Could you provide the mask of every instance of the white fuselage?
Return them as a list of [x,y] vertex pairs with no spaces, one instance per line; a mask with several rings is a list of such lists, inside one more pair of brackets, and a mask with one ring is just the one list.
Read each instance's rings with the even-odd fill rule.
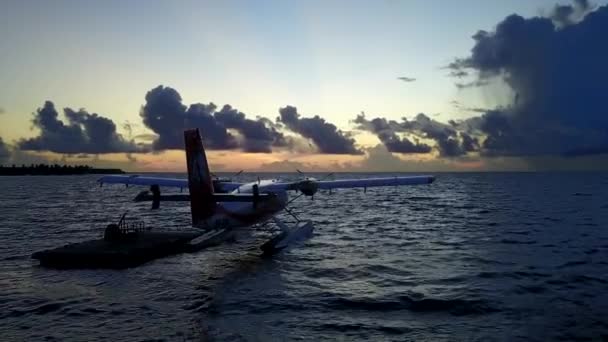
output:
[[[249,202],[217,202],[213,216],[204,221],[200,228],[210,229],[235,228],[250,226],[257,223],[263,223],[271,218],[286,207],[288,200],[288,195],[286,191],[273,191],[274,197],[266,200],[260,201],[256,204]],[[235,194],[252,194],[254,191],[254,185],[257,185],[260,194],[268,193],[263,188],[276,182],[276,180],[263,180],[244,184],[231,192]]]

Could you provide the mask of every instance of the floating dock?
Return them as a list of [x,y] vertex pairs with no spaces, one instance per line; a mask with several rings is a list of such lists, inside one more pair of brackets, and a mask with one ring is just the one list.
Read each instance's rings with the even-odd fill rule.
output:
[[134,267],[155,259],[175,254],[187,252],[195,252],[208,247],[217,245],[230,238],[234,232],[227,229],[215,229],[204,231],[174,231],[154,232],[145,226],[144,222],[127,220],[125,212],[117,224],[111,224],[106,227],[103,238],[76,243],[53,249],[33,253],[31,258],[39,260],[41,266],[57,268],[112,268],[117,269]]
[[129,234],[117,241],[108,241],[104,239],[91,240],[68,245],[54,249],[37,252],[32,255],[33,259],[39,260],[42,266],[58,268],[124,268],[133,267],[155,259],[178,253],[194,251],[197,246],[189,244],[192,240],[202,236],[201,232],[139,232]]

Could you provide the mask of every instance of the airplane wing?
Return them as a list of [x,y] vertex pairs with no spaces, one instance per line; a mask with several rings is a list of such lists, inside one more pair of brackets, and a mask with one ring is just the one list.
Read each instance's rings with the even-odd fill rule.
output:
[[309,179],[292,182],[282,182],[270,184],[261,188],[260,191],[269,191],[302,190],[306,188],[314,188],[313,192],[320,188],[325,190],[340,188],[362,188],[388,186],[398,186],[409,185],[430,184],[435,180],[435,176],[404,176],[400,177],[390,177],[370,178],[348,179],[325,181],[320,181]]
[[149,186],[153,185],[157,185],[165,187],[169,187],[188,188],[188,180],[186,179],[171,178],[157,177],[144,177],[137,175],[119,176],[113,175],[105,176],[100,178],[97,182],[103,184],[115,184],[138,185]]
[[405,176],[403,177],[391,177],[373,178],[353,179],[349,179],[325,181],[317,181],[318,187],[320,189],[351,188],[360,188],[390,186],[418,185],[423,184],[430,184],[435,180],[434,176]]
[[[130,175],[124,176],[120,175],[109,175],[100,178],[96,181],[101,184],[116,184],[135,185],[146,186],[157,185],[163,187],[173,187],[187,189],[188,187],[188,179],[157,177],[147,177],[136,175]],[[242,183],[221,181],[217,183],[214,182],[214,186],[218,192],[230,192],[242,185]]]

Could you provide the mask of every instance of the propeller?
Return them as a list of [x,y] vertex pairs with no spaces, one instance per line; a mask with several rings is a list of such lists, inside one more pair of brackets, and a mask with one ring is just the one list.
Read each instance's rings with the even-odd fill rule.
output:
[[314,199],[314,195],[318,190],[318,186],[319,188],[318,182],[327,179],[335,174],[332,172],[324,176],[318,180],[314,178],[306,176],[306,174],[297,168],[296,170],[299,174],[304,176],[304,179],[294,184],[293,190],[299,191],[300,193],[299,195],[290,200],[287,204],[289,204],[293,202],[299,198],[303,196],[310,196],[312,201]]

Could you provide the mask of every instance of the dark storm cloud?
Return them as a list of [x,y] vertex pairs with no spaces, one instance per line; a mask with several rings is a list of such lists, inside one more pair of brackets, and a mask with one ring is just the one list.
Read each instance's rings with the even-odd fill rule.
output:
[[234,149],[239,147],[238,141],[236,139],[231,133],[227,131],[227,127],[219,121],[218,121],[214,115],[217,108],[214,103],[204,104],[199,103],[195,104],[191,104],[185,114],[185,126],[178,130],[181,142],[179,146],[183,146],[183,129],[188,128],[200,128],[205,141],[211,149]]
[[[146,103],[143,107],[140,114],[146,127],[150,128],[158,136],[154,143],[154,148],[158,150],[183,148],[183,130],[189,128],[199,128],[207,147],[211,149],[232,149],[241,148],[247,152],[259,152],[268,153],[272,152],[272,147],[287,147],[288,143],[283,134],[279,132],[269,120],[260,118],[256,120],[248,119],[245,114],[226,104],[219,112],[215,104],[193,104],[188,107],[182,104],[182,98],[174,88],[159,86],[147,92]],[[229,128],[239,132],[243,138],[239,139],[229,132]]]
[[428,153],[431,151],[431,147],[425,144],[417,143],[412,142],[406,138],[401,138],[393,132],[385,131],[377,134],[379,138],[386,147],[389,152],[400,153],[404,154],[411,153]]
[[479,142],[477,138],[463,132],[459,133],[462,141],[461,145],[464,152],[473,152],[478,150],[479,148]]
[[451,126],[437,121],[428,117],[427,115],[420,113],[412,120],[404,119],[402,126],[405,131],[420,135],[425,138],[434,140],[437,144],[437,148],[441,156],[446,157],[455,157],[464,155],[468,152],[463,146],[462,142],[460,141],[458,132]]
[[395,132],[403,132],[403,127],[398,123],[392,120],[387,120],[384,118],[375,118],[370,121],[366,120],[364,114],[360,114],[354,121],[358,126],[357,128],[374,133],[385,146],[389,152],[406,154],[421,153],[429,153],[432,148],[426,144],[414,143],[405,137],[401,138]]
[[575,0],[573,5],[555,5],[555,6],[549,16],[553,21],[556,25],[561,27],[573,24],[579,21],[592,9],[591,6],[587,0]]
[[60,118],[52,102],[46,101],[43,107],[36,111],[32,120],[33,125],[41,131],[37,137],[19,140],[18,147],[23,150],[40,151],[48,151],[67,154],[88,153],[94,154],[103,153],[138,152],[143,150],[132,142],[125,140],[116,130],[116,126],[112,120],[102,117],[95,113],[91,114],[82,109],[75,111],[69,108],[64,108],[64,114],[68,121],[66,125]]
[[272,152],[271,146],[284,147],[288,146],[284,135],[271,126],[266,124],[269,120],[263,119],[253,120],[246,118],[245,114],[236,110],[229,105],[225,105],[220,111],[215,113],[216,120],[222,123],[228,128],[236,129],[242,134],[245,139],[243,143],[243,149],[247,152],[261,152],[268,153]]
[[441,123],[420,112],[413,120],[408,120],[404,118],[402,122],[398,122],[381,118],[376,118],[369,121],[365,119],[363,114],[359,115],[354,122],[358,124],[358,128],[367,130],[377,135],[390,152],[405,153],[429,153],[432,148],[428,145],[419,142],[413,143],[406,138],[401,138],[399,142],[395,142],[400,139],[396,133],[405,133],[411,136],[427,139],[434,140],[436,144],[436,147],[441,157],[458,157],[477,150],[478,143],[477,139],[464,132],[460,132],[451,125]]
[[158,150],[183,148],[183,132],[186,117],[185,112],[187,108],[182,103],[182,99],[178,92],[171,88],[167,87],[158,86],[147,93],[145,97],[146,103],[142,108],[140,114],[143,120],[144,125],[159,135],[157,139],[154,143],[154,148]]
[[481,134],[487,137],[482,144],[482,152],[489,155],[513,155],[517,156],[598,154],[608,152],[608,117],[606,113],[605,86],[608,79],[608,46],[605,42],[608,31],[608,7],[604,6],[590,12],[588,1],[577,1],[571,6],[556,7],[550,18],[536,17],[527,19],[517,15],[511,15],[498,24],[494,32],[480,31],[473,36],[475,44],[469,57],[457,60],[449,66],[455,72],[463,71],[477,74],[477,82],[484,82],[495,78],[502,79],[511,89],[515,95],[512,105],[487,112],[475,120]]
[[355,141],[347,134],[341,131],[334,125],[317,116],[310,118],[301,118],[295,107],[287,106],[279,110],[280,116],[277,120],[284,124],[289,129],[313,141],[321,153],[332,154],[363,154],[360,150],[355,147]]
[[416,81],[416,78],[407,77],[403,76],[405,77],[399,77],[396,79],[406,82],[412,82]]
[[2,165],[3,164],[9,160],[11,155],[10,151],[8,147],[4,142],[1,136],[0,139],[0,165]]

